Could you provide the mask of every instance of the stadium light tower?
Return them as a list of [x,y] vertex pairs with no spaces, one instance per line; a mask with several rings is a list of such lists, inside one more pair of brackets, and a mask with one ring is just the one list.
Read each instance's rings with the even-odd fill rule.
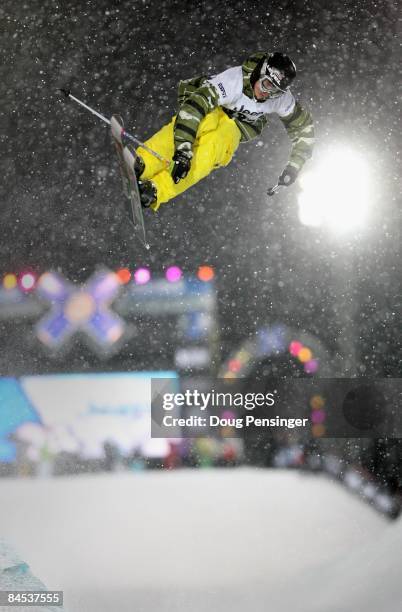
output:
[[363,227],[366,221],[370,200],[370,170],[365,158],[349,147],[344,146],[330,149],[318,160],[313,169],[304,173],[300,178],[301,193],[298,198],[299,208],[299,219],[303,224],[317,227],[325,226],[339,234],[345,234]]

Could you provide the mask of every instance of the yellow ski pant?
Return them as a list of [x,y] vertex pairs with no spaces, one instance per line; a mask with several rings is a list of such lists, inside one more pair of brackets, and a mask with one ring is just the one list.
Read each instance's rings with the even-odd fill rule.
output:
[[[151,207],[156,211],[164,203],[170,200],[186,190],[217,168],[228,164],[232,158],[240,142],[241,133],[235,122],[223,112],[221,108],[217,108],[206,115],[200,124],[193,148],[193,156],[190,170],[187,176],[176,184],[173,182],[170,171],[164,163],[141,147],[137,147],[137,152],[142,158],[145,164],[145,169],[141,176],[141,180],[152,180],[157,189],[157,200]],[[163,127],[144,144],[157,152],[165,158],[171,160],[174,153],[174,128],[175,116],[170,123]]]

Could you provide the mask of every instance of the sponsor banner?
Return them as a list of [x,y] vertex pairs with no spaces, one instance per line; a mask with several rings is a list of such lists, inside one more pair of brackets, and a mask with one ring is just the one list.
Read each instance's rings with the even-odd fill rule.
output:
[[151,378],[168,377],[173,387],[179,383],[175,372],[129,372],[123,373],[67,374],[23,377],[19,379],[0,379],[0,454],[0,460],[14,460],[16,456],[16,440],[28,446],[28,456],[34,459],[43,455],[44,449],[52,455],[64,452],[76,454],[85,459],[104,458],[104,445],[108,443],[114,445],[124,457],[135,452],[147,457],[164,457],[170,448],[167,442],[152,440],[150,433],[151,389]]

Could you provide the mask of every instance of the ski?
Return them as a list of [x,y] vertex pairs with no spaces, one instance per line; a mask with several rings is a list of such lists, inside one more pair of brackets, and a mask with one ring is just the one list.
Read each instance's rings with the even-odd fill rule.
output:
[[124,194],[129,201],[129,205],[128,209],[130,222],[133,226],[135,235],[147,250],[151,246],[147,243],[145,227],[137,180],[134,170],[135,158],[135,153],[123,145],[124,129],[116,116],[112,116],[110,123],[112,140],[118,160],[118,164],[122,182]]
[[126,197],[130,200],[130,183],[123,155],[122,130],[123,129],[122,120],[120,122],[116,116],[112,116],[110,124],[111,126],[111,130],[112,142],[114,146],[118,161],[119,170],[122,182],[123,192]]

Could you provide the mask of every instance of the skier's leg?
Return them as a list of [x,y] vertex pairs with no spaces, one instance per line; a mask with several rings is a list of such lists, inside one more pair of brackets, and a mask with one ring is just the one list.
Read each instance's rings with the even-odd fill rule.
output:
[[[241,134],[235,122],[231,119],[220,109],[215,109],[204,118],[200,125],[197,139],[193,148],[193,157],[189,174],[177,184],[173,182],[170,172],[164,168],[154,176],[148,176],[147,169],[142,176],[141,181],[146,177],[151,179],[157,190],[157,201],[151,206],[156,211],[161,204],[166,202],[183,192],[220,166],[226,166],[230,161],[239,144]],[[173,148],[173,125],[172,127],[171,144]]]
[[[147,146],[158,153],[167,160],[171,160],[174,153],[174,144],[173,135],[175,116],[174,116],[169,124],[164,125],[161,129],[145,142]],[[148,180],[166,168],[165,163],[141,147],[138,147],[136,151],[144,163],[145,167],[140,176],[141,180],[144,181]]]

